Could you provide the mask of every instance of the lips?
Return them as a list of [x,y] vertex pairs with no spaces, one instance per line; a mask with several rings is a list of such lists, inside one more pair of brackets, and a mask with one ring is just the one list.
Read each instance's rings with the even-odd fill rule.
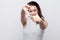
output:
[[30,14],[31,16],[35,16],[37,14]]

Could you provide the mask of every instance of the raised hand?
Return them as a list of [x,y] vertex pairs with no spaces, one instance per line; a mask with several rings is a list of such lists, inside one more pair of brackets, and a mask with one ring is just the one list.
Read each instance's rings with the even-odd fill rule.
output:
[[28,12],[28,11],[30,7],[29,5],[25,5],[22,9],[26,12]]
[[31,19],[35,22],[41,22],[42,20],[37,13],[36,15],[32,16],[30,14]]

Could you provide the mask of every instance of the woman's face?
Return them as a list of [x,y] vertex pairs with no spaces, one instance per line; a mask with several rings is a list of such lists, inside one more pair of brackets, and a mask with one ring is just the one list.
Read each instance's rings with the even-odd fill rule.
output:
[[35,6],[30,6],[29,11],[30,15],[33,16],[37,14],[38,12],[37,7]]

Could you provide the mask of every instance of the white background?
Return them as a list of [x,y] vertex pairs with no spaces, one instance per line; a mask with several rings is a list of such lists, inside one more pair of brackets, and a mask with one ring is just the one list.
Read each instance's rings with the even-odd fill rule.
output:
[[[23,30],[22,25],[20,19],[20,18],[21,14],[20,16],[21,12],[20,14],[22,6],[29,2],[29,0],[0,0],[0,40],[23,40]],[[48,22],[48,26],[45,31],[44,36],[44,40],[60,40],[60,17],[59,19],[60,15],[60,0],[36,0],[34,1],[38,2],[41,8],[43,14],[45,18]]]

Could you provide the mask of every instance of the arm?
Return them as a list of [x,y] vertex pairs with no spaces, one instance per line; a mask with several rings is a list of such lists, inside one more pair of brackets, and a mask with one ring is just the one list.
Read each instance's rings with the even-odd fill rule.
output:
[[25,12],[22,8],[21,15],[21,21],[24,27],[26,24],[26,20],[25,16]]
[[25,5],[22,9],[21,14],[21,21],[24,27],[26,24],[26,19],[25,14],[28,10],[29,9],[29,5]]
[[44,21],[42,19],[39,23],[40,26],[43,31],[47,26],[48,25],[47,21]]

